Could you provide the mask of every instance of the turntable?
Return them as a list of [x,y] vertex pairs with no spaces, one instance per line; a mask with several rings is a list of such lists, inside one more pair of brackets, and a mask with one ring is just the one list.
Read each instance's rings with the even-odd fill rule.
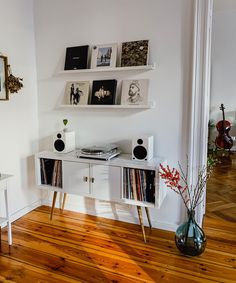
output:
[[112,144],[108,144],[106,145],[96,146],[91,146],[85,147],[81,149],[77,152],[77,157],[80,158],[94,159],[101,160],[109,160],[119,155],[122,152],[118,149],[117,145]]

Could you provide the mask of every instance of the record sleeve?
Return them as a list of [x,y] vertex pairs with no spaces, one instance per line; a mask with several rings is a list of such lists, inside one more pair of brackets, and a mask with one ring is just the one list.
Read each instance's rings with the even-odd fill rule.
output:
[[71,81],[66,83],[64,103],[70,105],[87,105],[89,96],[90,82],[88,81]]
[[115,104],[116,89],[117,85],[117,80],[97,80],[93,81],[92,91],[90,104],[101,105],[111,105]]
[[66,53],[64,70],[72,70],[83,69],[87,69],[88,53],[89,46],[87,45],[83,46],[69,47],[66,48]]
[[148,92],[149,80],[147,79],[139,79],[135,80],[123,80],[122,83],[121,101],[121,105],[147,105],[148,103]]
[[121,60],[121,67],[134,66],[140,66],[147,65],[149,48],[149,40],[141,40],[137,41],[125,42],[122,43]]

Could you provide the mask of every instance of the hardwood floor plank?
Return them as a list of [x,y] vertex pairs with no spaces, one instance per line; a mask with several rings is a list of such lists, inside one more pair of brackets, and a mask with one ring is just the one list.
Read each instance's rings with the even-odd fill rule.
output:
[[[99,219],[97,223],[94,221],[92,222],[79,220],[76,221],[70,218],[67,223],[70,225],[70,230],[77,231],[82,233],[91,234],[98,237],[102,237],[105,239],[109,240],[109,238],[117,239],[117,241],[124,241],[128,243],[134,243],[143,246],[144,244],[141,229],[139,225],[134,225],[130,227],[136,226],[135,229],[129,228],[130,229],[120,228],[115,225],[111,225],[103,224]],[[60,216],[55,215],[52,222],[48,221],[48,214],[43,215],[43,221],[51,226],[56,227],[64,227]],[[149,229],[146,229],[147,237],[150,242],[151,238],[155,243],[156,239],[154,235],[153,237],[153,232],[149,233]],[[35,221],[37,221],[39,214],[35,213],[29,218]],[[173,239],[173,233],[170,233],[168,238]]]
[[[0,255],[0,277],[16,282],[56,282],[87,282],[91,283],[110,282],[132,283],[137,282],[171,282],[175,283],[200,282],[235,282],[236,274],[236,242],[234,228],[230,225],[219,223],[215,220],[209,219],[205,220],[206,231],[209,235],[207,249],[203,255],[191,258],[181,255],[174,244],[174,233],[155,229],[150,234],[148,243],[144,244],[139,225],[132,224],[66,211],[62,214],[56,208],[53,220],[49,220],[50,208],[43,206],[31,212],[12,224],[13,236],[13,244],[10,255],[8,254],[7,231],[3,228],[2,239],[2,245],[3,251]],[[17,274],[18,270],[24,270],[24,275],[21,279]],[[228,241],[222,241],[226,237]],[[38,275],[39,281],[35,280]]]
[[213,169],[213,173],[209,179],[207,183],[206,206],[206,214],[208,217],[220,219],[228,221],[235,223],[236,221],[236,181],[235,183],[236,177],[236,155],[234,152],[229,158],[223,159],[221,163],[217,164]]
[[[193,266],[191,270],[191,274],[185,271],[185,267],[187,263],[185,258],[180,257],[174,246],[172,237],[172,255],[170,249],[161,248],[151,242],[146,246],[143,242],[136,244],[135,240],[130,246],[126,239],[122,244],[122,238],[118,241],[110,237],[109,247],[107,247],[107,224],[105,228],[101,225],[98,226],[94,217],[94,222],[89,221],[83,224],[87,230],[86,234],[77,227],[78,221],[69,219],[62,225],[52,225],[45,220],[45,215],[42,216],[46,223],[38,223],[39,215],[34,219],[36,215],[32,212],[30,217],[24,217],[13,224],[13,230],[17,237],[17,244],[34,250],[38,243],[43,242],[40,246],[40,250],[46,251],[50,251],[50,254],[57,255],[61,258],[66,258],[73,261],[78,261],[89,264],[93,267],[96,267],[96,264],[102,262],[99,269],[112,270],[118,261],[120,266],[116,268],[115,273],[124,274],[128,277],[125,272],[127,268],[133,275],[135,271],[145,277],[139,279],[148,280],[143,273],[143,269],[147,275],[152,273],[156,281],[156,277],[155,271],[163,271],[174,261],[175,267],[171,267],[170,273],[175,272],[185,273],[186,276],[191,276],[196,274],[201,277],[206,279],[213,280],[217,279],[217,267],[214,262],[215,254],[206,256],[201,265],[193,259]],[[232,263],[228,260],[232,256],[224,254],[224,256],[221,255],[221,268],[233,268]],[[72,229],[67,228],[66,239],[63,231],[70,222]],[[93,229],[100,234],[100,238],[92,233],[87,232]],[[112,253],[107,255],[107,249],[112,247]],[[208,276],[204,275],[204,270],[208,270]],[[232,276],[226,279],[231,280]],[[73,229],[75,225],[78,229]],[[62,252],[65,250],[70,252]]]
[[[125,258],[113,252],[113,253],[107,256],[106,251],[99,250],[95,250],[92,248],[79,247],[77,243],[64,246],[59,241],[52,237],[49,241],[47,237],[47,245],[44,247],[40,246],[41,250],[50,251],[50,254],[57,254],[62,258],[66,257],[74,261],[82,260],[80,261],[94,267],[101,262],[100,269],[111,270],[116,266],[116,273],[123,274],[127,276],[126,271],[128,267],[129,273],[142,275],[138,279],[148,280],[142,271],[145,270],[145,274],[150,274],[155,270],[164,270],[168,264],[175,263],[174,271],[189,273],[185,269],[187,262],[185,257],[179,259],[179,256],[171,255],[166,256],[166,253],[158,253],[160,252],[146,254],[142,261],[139,257],[135,257],[131,251],[132,258]],[[191,275],[197,275],[206,278],[216,280],[219,274],[219,268],[224,269],[227,279],[233,279],[236,275],[235,271],[231,277],[229,270],[232,268],[236,268],[235,262],[231,261],[232,256],[221,254],[220,262],[215,265],[215,254],[207,257],[207,260],[202,261],[201,266],[193,258],[192,262]],[[21,237],[17,234],[17,238],[22,240],[18,243],[25,246],[24,240],[29,243],[37,242],[42,240],[41,236],[36,237],[35,241],[32,235],[27,237],[23,234]],[[209,275],[205,277],[204,271],[207,270]],[[68,254],[63,253],[63,250],[69,250]],[[36,248],[33,243],[29,248]],[[79,250],[77,252],[77,246]],[[161,263],[158,263],[160,259]]]
[[[106,253],[106,249],[113,249],[113,254],[120,255],[125,249],[127,256],[132,253],[132,257],[138,260],[142,257],[143,261],[153,259],[153,260],[159,256],[163,255],[165,256],[167,251],[173,257],[178,257],[179,255],[174,245],[172,239],[172,245],[168,245],[163,247],[163,244],[159,247],[152,244],[150,245],[145,245],[141,248],[138,246],[132,245],[132,247],[125,245],[121,243],[114,244],[111,240],[108,244],[107,241],[100,238],[98,239],[95,237],[87,235],[85,238],[83,234],[79,234],[72,231],[68,236],[66,240],[76,245],[79,241],[80,246],[85,250],[90,251],[90,249],[94,250],[94,244],[96,241],[96,245],[95,249],[99,252]],[[26,226],[24,228],[31,232],[31,235],[37,234],[40,235],[47,235],[47,237],[52,237],[52,239],[57,239],[63,241],[65,241],[61,235],[62,233],[60,229],[58,228],[47,226],[40,226],[36,222],[35,224],[28,221]],[[226,266],[231,267],[236,267],[236,263],[232,265],[232,261],[231,260],[233,256],[232,250],[231,248],[230,253],[221,252],[221,257],[219,263]],[[209,245],[206,251],[206,254],[204,258],[204,262],[214,262],[215,256],[214,250],[211,250]],[[19,221],[20,226],[19,229],[22,229],[23,225]],[[234,248],[234,249],[236,253],[236,248]],[[170,256],[168,255],[168,261]],[[161,241],[161,239],[158,240]],[[220,253],[220,251],[217,252]]]
[[0,261],[0,282],[7,283],[13,282],[15,283],[38,282],[59,283],[57,282],[64,283],[76,283],[81,282],[70,278],[65,277],[67,276],[62,276],[54,272],[49,272],[33,266],[31,264],[27,264],[17,261],[18,260],[8,258],[4,256],[1,256]]
[[[46,273],[45,270],[45,266],[43,266],[38,263],[38,258],[39,260],[41,254],[37,253],[37,257],[34,257],[29,260],[31,269],[33,264],[34,269],[40,269],[43,274],[48,274],[49,270],[53,270],[57,274],[64,276],[63,278],[67,280],[74,280],[69,282],[89,282],[93,283],[112,282],[122,282],[126,283],[133,282],[181,282],[185,283],[190,282],[216,282],[211,280],[199,278],[195,278],[194,275],[190,275],[185,273],[186,272],[180,273],[177,271],[169,270],[167,266],[163,271],[161,270],[153,270],[149,274],[145,280],[144,280],[138,276],[142,275],[138,272],[134,280],[125,275],[124,276],[120,276],[117,274],[110,273],[103,270],[90,269],[88,265],[85,266],[76,264],[76,269],[70,266],[66,266],[66,261],[59,262],[54,260],[50,259],[46,266]],[[14,248],[10,257],[10,258],[14,257],[14,259],[26,265],[27,262],[25,257],[29,251],[32,255],[32,250],[23,249],[20,245],[17,249],[19,250],[17,255],[17,250]],[[15,281],[18,282],[29,282],[27,281]],[[130,266],[127,266],[128,271]],[[60,283],[65,281],[59,281]],[[44,281],[47,282],[52,282],[50,281]],[[227,282],[232,282],[230,281],[224,281]],[[37,258],[37,260],[34,259]]]
[[[79,233],[78,236],[80,236],[81,234],[80,241],[87,242],[89,238],[88,236],[92,235],[100,239],[104,239],[104,245],[110,242],[110,238],[114,239],[119,244],[123,243],[127,243],[131,242],[133,247],[136,249],[139,247],[143,248],[144,247],[152,249],[159,249],[163,247],[164,251],[172,252],[172,251],[176,252],[176,248],[173,242],[173,233],[156,229],[154,229],[149,237],[149,244],[145,245],[141,239],[137,240],[137,236],[135,237],[133,236],[137,233],[140,235],[141,231],[131,229],[127,230],[118,230],[117,226],[115,231],[120,231],[118,235],[114,232],[114,228],[112,228],[112,236],[108,237],[110,231],[104,226],[100,224],[95,227],[94,224],[89,225],[89,224],[86,220],[86,225],[79,220],[78,221],[74,220],[73,227],[74,229],[69,231],[74,233]],[[235,233],[236,229],[233,225],[226,225],[226,223],[220,226],[220,229],[216,230],[216,226],[213,222],[214,228],[209,229],[205,229],[208,237],[214,240],[216,233],[225,241],[230,248],[227,252],[236,253],[236,237]],[[54,225],[48,224],[50,228],[51,227],[57,228],[59,229],[64,227],[55,223]],[[38,215],[32,214],[30,219],[33,221],[37,221]],[[84,231],[87,231],[86,236],[84,240]],[[123,235],[123,233],[127,233],[132,236]],[[58,237],[58,233],[53,237]],[[95,241],[92,237],[91,242]],[[50,233],[53,233],[57,230],[53,231]],[[127,240],[129,237],[131,241]],[[225,233],[225,228],[227,232]],[[209,249],[211,247],[208,245]],[[232,233],[228,232],[232,231]]]

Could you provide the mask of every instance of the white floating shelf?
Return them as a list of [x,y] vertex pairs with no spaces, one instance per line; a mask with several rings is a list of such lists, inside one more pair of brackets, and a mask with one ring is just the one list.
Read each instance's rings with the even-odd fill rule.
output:
[[109,72],[116,72],[135,71],[146,71],[153,70],[156,68],[156,64],[153,64],[149,65],[140,66],[122,67],[112,67],[114,68],[107,67],[103,67],[92,69],[84,69],[72,70],[68,70],[60,71],[59,74],[77,74],[90,73]]
[[155,102],[150,102],[146,105],[73,105],[63,104],[58,107],[62,108],[78,109],[150,109],[155,108]]

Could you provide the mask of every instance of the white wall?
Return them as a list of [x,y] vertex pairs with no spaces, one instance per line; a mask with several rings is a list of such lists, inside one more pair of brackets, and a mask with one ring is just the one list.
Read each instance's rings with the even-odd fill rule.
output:
[[[0,172],[14,175],[10,183],[10,211],[14,218],[27,211],[23,209],[40,200],[39,191],[35,189],[33,155],[38,149],[38,125],[37,102],[36,73],[33,15],[33,0],[7,0],[0,0],[1,13],[0,20],[0,32],[1,36],[0,47],[0,52],[7,56],[12,69],[13,75],[18,76],[23,78],[24,88],[15,94],[10,94],[10,101],[0,101],[0,129],[1,133],[0,146]],[[1,199],[0,208],[4,207]]]
[[[178,160],[183,163],[187,152],[188,130],[188,116],[190,92],[191,70],[191,49],[193,13],[193,1],[185,0],[150,0],[146,1],[138,0],[85,0],[41,0],[35,2],[35,22],[38,86],[39,122],[40,150],[47,149],[52,149],[52,134],[62,128],[62,118],[69,118],[69,128],[76,131],[76,143],[78,147],[99,142],[117,142],[123,151],[131,152],[131,140],[133,136],[145,134],[153,134],[155,139],[155,155],[164,156],[170,164],[176,166]],[[156,109],[141,111],[112,111],[108,110],[98,111],[86,110],[80,111],[64,110],[57,108],[63,97],[66,82],[72,80],[88,80],[108,78],[100,74],[96,76],[58,75],[59,71],[64,69],[65,47],[89,44],[89,45],[128,41],[142,39],[150,39],[150,63],[155,62],[159,65],[156,70],[138,75],[137,77],[150,79],[149,99],[156,101]],[[171,191],[160,210],[152,210],[151,214],[156,226],[174,229],[183,216],[182,203],[178,196]],[[107,217],[117,217],[112,211],[110,204],[83,199],[76,197],[70,197],[67,203],[67,208],[88,212]],[[130,212],[129,207],[115,206],[119,211],[119,219],[138,222],[136,213]],[[121,78],[130,78],[132,74]]]
[[[215,0],[214,3],[213,18],[212,41],[212,69],[211,92],[210,115],[210,119],[216,123],[220,120],[222,120],[222,113],[219,109],[222,102],[225,107],[225,118],[233,124],[229,134],[236,137],[236,82],[235,78],[236,64],[236,39],[234,35],[236,32],[236,2],[232,0]],[[214,141],[214,137],[217,133],[215,128],[212,131],[212,138]]]

